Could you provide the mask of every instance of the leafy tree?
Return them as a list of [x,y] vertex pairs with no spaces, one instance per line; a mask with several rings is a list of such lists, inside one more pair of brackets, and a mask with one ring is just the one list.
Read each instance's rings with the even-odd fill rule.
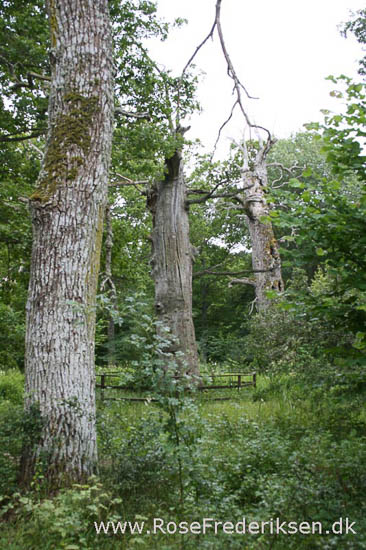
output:
[[337,176],[342,176],[348,172],[353,172],[357,174],[361,180],[365,180],[366,176],[366,157],[364,154],[364,150],[366,143],[366,133],[365,129],[366,119],[366,83],[355,83],[348,77],[343,75],[337,78],[329,77],[331,81],[338,85],[343,85],[344,91],[336,90],[330,93],[336,97],[345,100],[345,108],[344,112],[334,114],[324,109],[325,116],[323,124],[317,123],[306,124],[308,130],[322,131],[323,150],[326,154],[328,161],[332,165],[333,171]]

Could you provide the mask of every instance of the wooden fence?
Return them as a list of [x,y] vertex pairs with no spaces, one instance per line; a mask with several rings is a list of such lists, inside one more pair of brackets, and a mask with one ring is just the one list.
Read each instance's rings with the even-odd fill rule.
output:
[[[240,390],[241,388],[251,386],[255,388],[256,386],[256,372],[248,373],[243,373],[219,373],[208,375],[212,382],[210,385],[199,385],[196,389],[200,391],[205,391],[223,389],[236,389]],[[136,391],[136,387],[121,384],[117,385],[110,382],[107,378],[117,378],[121,376],[121,373],[115,372],[106,372],[95,375],[100,379],[100,383],[95,384],[97,388],[100,388],[102,399],[109,399],[113,400],[117,398],[105,397],[105,391],[110,389],[124,391]],[[150,397],[122,397],[121,400],[134,401],[155,401],[157,400]],[[181,378],[177,376],[176,379]]]

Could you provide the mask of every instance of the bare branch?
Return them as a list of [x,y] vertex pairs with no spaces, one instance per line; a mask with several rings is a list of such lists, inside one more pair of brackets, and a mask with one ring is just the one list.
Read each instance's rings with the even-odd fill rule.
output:
[[119,178],[123,181],[113,181],[115,182],[109,184],[110,189],[111,188],[116,188],[124,186],[134,186],[140,194],[145,196],[146,195],[146,191],[140,189],[138,185],[148,185],[150,182],[147,180],[135,181],[121,174],[115,172],[114,176]]
[[41,160],[43,158],[44,154],[44,152],[38,147],[33,143],[31,142],[30,141],[29,146],[37,152]]
[[230,121],[233,115],[235,108],[238,103],[237,100],[233,105],[229,116],[224,122],[219,129],[218,135],[215,142],[213,149],[213,154],[212,152],[211,158],[213,157],[216,151],[217,145],[220,139],[221,135],[221,133],[224,128]]
[[185,201],[187,205],[195,203],[199,203],[204,202],[210,198],[213,198],[213,195],[218,188],[220,186],[227,182],[229,180],[225,180],[217,183],[211,191],[207,193],[208,194],[204,197],[202,197],[199,199]]
[[31,134],[20,136],[16,136],[15,134],[9,135],[0,135],[0,142],[7,142],[5,143],[12,142],[19,142],[38,137],[45,134],[47,130],[38,130],[40,131],[36,131],[29,133]]
[[[243,90],[249,99],[257,99],[249,94],[247,90],[238,77],[226,47],[221,24],[221,8],[222,0],[217,0],[216,7],[216,24],[220,42],[222,51],[227,64],[227,73],[234,83],[234,91],[236,95],[236,99],[232,111],[233,112],[234,108],[238,105],[247,124],[250,128],[254,128],[258,130],[263,130],[267,135],[267,140],[271,142],[271,135],[268,129],[259,125],[255,124],[251,122],[242,102],[242,92]],[[223,126],[226,125],[228,121],[226,121]],[[221,134],[222,129],[221,127],[220,132]],[[230,120],[232,112],[229,119]],[[216,141],[215,148],[217,143]]]
[[252,315],[255,305],[257,301],[257,297],[256,296],[252,302],[251,302],[249,310],[249,315]]
[[46,75],[39,74],[35,72],[31,71],[32,72],[28,72],[27,76],[31,78],[35,78],[36,79],[50,82],[51,81],[51,77]]
[[234,86],[237,92],[239,91],[238,96],[240,96],[240,88],[243,89],[248,98],[253,99],[258,99],[258,98],[251,96],[248,92],[244,86],[240,81],[237,76],[226,47],[224,40],[221,24],[221,6],[222,0],[217,0],[216,7],[216,23],[220,41],[223,53],[227,63],[227,70],[228,74],[234,82]]
[[195,51],[186,64],[182,71],[180,81],[180,83],[186,71],[198,53],[199,51],[209,39],[209,38],[213,38],[214,31],[216,27],[217,22],[215,17],[215,20],[210,31],[206,37],[204,39],[197,47]]
[[268,167],[278,168],[280,171],[280,177],[274,180],[271,184],[272,189],[277,189],[287,184],[288,180],[276,186],[275,184],[279,182],[283,179],[284,176],[283,171],[287,172],[290,176],[294,176],[294,170],[298,168],[302,168],[297,165],[297,161],[291,168],[285,167],[282,163],[278,162],[275,162],[267,164],[267,168]]
[[193,199],[186,201],[186,205],[196,204],[204,202],[209,199],[226,198],[236,199],[239,200],[239,196],[238,198],[236,191],[235,193],[227,193],[217,194],[207,195],[203,197],[197,199]]
[[212,39],[216,26],[216,16],[210,31],[204,39],[196,48],[196,49],[187,62],[182,71],[179,79],[177,85],[177,120],[179,124],[180,97],[180,94],[183,78],[187,70],[200,50],[211,37]]
[[228,286],[230,287],[234,284],[245,284],[249,285],[254,286],[256,285],[255,280],[247,278],[242,278],[238,279],[234,279],[230,280]]
[[267,164],[267,167],[277,167],[284,171],[286,171],[289,175],[293,175],[293,171],[298,168],[302,168],[298,166],[297,162],[290,168],[286,167],[286,166],[279,162],[273,162]]
[[[274,269],[264,270],[254,270],[250,269],[238,271],[237,272],[229,271],[213,271],[212,269],[208,268],[208,269],[197,272],[192,275],[193,278],[197,278],[205,275],[222,276],[240,276],[241,274],[250,273],[261,273],[272,272],[273,270]],[[255,284],[254,280],[253,279],[253,284]]]
[[140,113],[128,111],[125,110],[120,107],[116,107],[115,110],[115,114],[124,116],[130,118],[142,119],[146,119],[149,120],[150,118],[149,113],[146,112]]

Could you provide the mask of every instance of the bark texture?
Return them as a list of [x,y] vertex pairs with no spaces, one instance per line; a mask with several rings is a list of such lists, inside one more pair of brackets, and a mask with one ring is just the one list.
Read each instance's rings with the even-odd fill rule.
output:
[[176,151],[172,157],[166,160],[167,173],[164,181],[157,182],[148,192],[148,206],[152,214],[153,221],[152,242],[152,256],[151,260],[152,274],[155,284],[155,306],[157,315],[162,326],[168,327],[174,340],[167,350],[175,355],[180,373],[199,374],[197,349],[192,314],[192,271],[193,255],[189,237],[189,223],[186,202],[187,191],[184,178],[182,157],[180,151]]
[[248,167],[244,168],[242,180],[243,184],[243,205],[246,212],[252,247],[252,266],[254,273],[254,278],[257,310],[263,310],[268,306],[269,300],[266,295],[266,291],[273,290],[280,292],[284,289],[281,271],[281,260],[277,243],[271,223],[268,219],[269,209],[265,196],[265,191],[268,183],[266,161],[266,156],[270,143],[261,148],[257,156],[252,171]]
[[[111,305],[115,310],[117,301],[117,294],[116,287],[113,280],[112,269],[113,232],[111,208],[111,204],[108,204],[105,211],[105,267],[104,276],[101,281],[100,288],[102,292],[107,292]],[[108,320],[108,366],[111,367],[116,364],[115,328],[115,324],[113,314],[111,313]]]
[[26,410],[35,404],[39,409],[43,425],[38,444],[32,449],[24,449],[21,476],[24,483],[29,483],[38,459],[43,461],[49,482],[54,486],[87,478],[95,469],[97,458],[95,416],[94,336],[95,328],[95,300],[106,198],[113,122],[112,44],[107,0],[48,0],[48,8],[51,36],[51,51],[52,75],[49,105],[49,126],[45,153],[35,192],[31,197],[30,205],[33,227],[33,243],[27,313],[26,348]]

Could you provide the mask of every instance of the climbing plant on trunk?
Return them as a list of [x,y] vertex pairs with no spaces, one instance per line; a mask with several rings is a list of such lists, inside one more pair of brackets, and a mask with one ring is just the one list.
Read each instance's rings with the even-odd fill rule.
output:
[[24,449],[21,475],[23,482],[28,483],[33,475],[37,461],[42,461],[48,479],[52,486],[87,478],[95,469],[97,455],[95,421],[94,345],[95,313],[95,301],[110,156],[113,113],[112,48],[108,4],[107,0],[85,0],[81,2],[49,0],[47,4],[51,38],[50,56],[52,73],[49,106],[48,132],[44,156],[36,189],[29,199],[33,228],[33,243],[27,313],[26,348],[26,408],[38,407],[42,422],[41,434],[36,447]]

